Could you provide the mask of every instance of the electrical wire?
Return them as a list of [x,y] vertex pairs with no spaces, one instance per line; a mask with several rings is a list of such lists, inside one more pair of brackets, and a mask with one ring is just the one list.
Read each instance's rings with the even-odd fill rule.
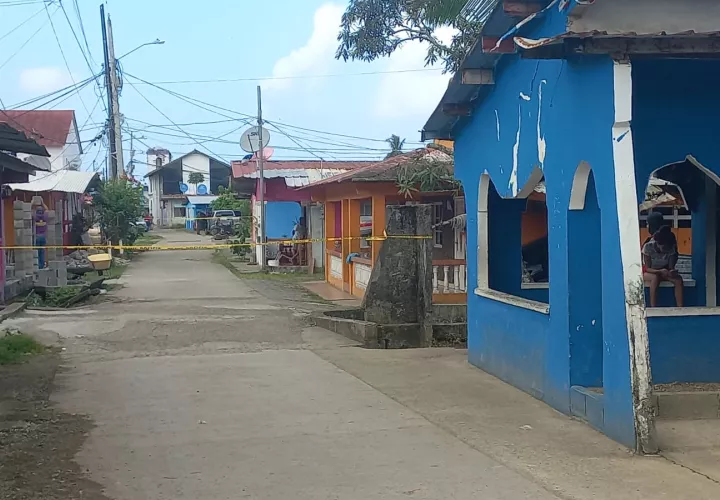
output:
[[[77,17],[82,36],[84,41],[87,54],[90,60],[94,65],[95,63],[88,41],[81,13],[78,2],[78,0],[73,0],[73,4],[76,17]],[[73,33],[77,40],[77,37],[73,31]]]
[[44,5],[42,8],[20,23],[8,32],[1,36],[0,37],[0,41],[1,41],[13,33],[33,19],[43,12],[44,12],[46,7]]
[[[175,125],[178,130],[188,136],[188,137],[193,142],[193,138],[188,134],[179,126],[175,124],[172,120],[145,96],[132,82],[128,81],[128,83],[144,100],[167,120]],[[228,161],[220,155],[214,152],[206,146],[198,144],[209,152],[214,156],[224,160],[226,162]]]
[[[4,68],[14,57],[18,55],[21,50],[45,27],[48,23],[48,21],[45,21],[21,46],[0,65],[0,70]],[[59,9],[59,7],[51,14],[55,15]]]
[[[77,84],[68,62],[63,48],[58,36],[54,23],[51,18],[49,10],[46,3],[45,8],[57,45],[59,49],[66,68],[73,84]],[[78,97],[86,112],[90,113],[86,104],[84,100],[80,94],[78,89]],[[63,3],[60,3],[61,8]],[[63,9],[64,12],[64,6]]]
[[67,91],[71,92],[75,89],[97,78],[101,75],[99,74],[90,77],[74,85],[70,85],[68,86],[25,101],[11,105],[6,109],[18,109],[35,103],[39,101]]
[[[256,119],[255,115],[245,113],[219,106],[170,90],[126,72],[125,75],[174,96],[179,99],[194,105],[207,111],[213,111],[204,107],[197,104],[197,103],[241,116]],[[385,143],[387,139],[370,138],[330,132],[292,125],[278,120],[265,120],[266,123],[276,122],[281,124],[282,126],[302,131],[311,132],[338,137],[367,141],[380,142]],[[222,113],[214,112],[219,115],[230,118]],[[420,142],[416,143],[408,143],[411,144],[425,144]]]
[[310,75],[254,77],[215,79],[197,80],[184,80],[145,82],[142,84],[149,85],[187,84],[210,83],[230,83],[241,82],[291,80],[332,78],[335,77],[350,77],[391,74],[427,72],[437,72],[443,70],[439,68],[417,68],[414,69],[378,71],[341,74],[343,73],[331,74]]

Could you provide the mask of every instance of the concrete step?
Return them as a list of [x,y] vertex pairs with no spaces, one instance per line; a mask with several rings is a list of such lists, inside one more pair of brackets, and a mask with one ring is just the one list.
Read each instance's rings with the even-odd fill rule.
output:
[[461,323],[451,323],[433,324],[433,347],[461,347],[463,348],[467,346],[467,323],[463,322]]
[[654,395],[657,418],[665,420],[690,420],[713,419],[720,419],[720,391],[682,391],[664,392],[656,391]]

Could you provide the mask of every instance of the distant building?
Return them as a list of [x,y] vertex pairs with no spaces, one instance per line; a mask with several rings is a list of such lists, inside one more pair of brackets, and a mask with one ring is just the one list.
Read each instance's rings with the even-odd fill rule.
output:
[[[64,169],[79,170],[82,163],[83,148],[81,143],[75,114],[74,110],[0,110],[0,122],[5,122],[10,126],[25,133],[27,137],[34,140],[40,145],[45,147],[50,155],[49,160],[53,171]],[[18,154],[18,158],[23,159],[30,155],[24,154]]]
[[[151,171],[145,176],[148,180],[148,209],[153,218],[155,224],[161,227],[166,227],[176,225],[185,225],[188,215],[187,211],[188,195],[194,195],[210,196],[218,194],[220,187],[228,188],[231,174],[230,165],[201,152],[194,150],[174,160],[169,151],[161,148],[153,148],[147,151],[147,162]],[[196,185],[189,183],[190,173],[202,173],[204,181]]]

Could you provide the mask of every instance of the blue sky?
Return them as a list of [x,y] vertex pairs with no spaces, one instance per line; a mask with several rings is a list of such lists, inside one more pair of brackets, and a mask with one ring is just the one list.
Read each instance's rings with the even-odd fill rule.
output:
[[[136,160],[144,161],[145,145],[165,147],[177,155],[196,148],[231,161],[245,155],[237,143],[244,126],[238,113],[256,114],[256,85],[263,85],[264,116],[277,125],[301,145],[269,126],[276,159],[321,157],[326,160],[382,157],[383,142],[350,139],[285,127],[282,123],[306,128],[379,140],[395,133],[416,144],[423,124],[436,105],[448,80],[439,70],[404,72],[423,68],[424,47],[419,44],[409,45],[391,58],[369,63],[335,61],[334,56],[338,21],[347,3],[312,0],[274,0],[258,3],[245,0],[107,0],[106,11],[112,18],[117,57],[142,44],[160,38],[166,44],[144,47],[121,61],[126,74],[120,107],[125,116],[126,162],[129,154],[129,129],[146,138],[135,142]],[[72,84],[41,0],[0,0],[0,97],[7,107]],[[89,140],[101,130],[104,112],[96,87],[88,86],[56,108],[76,110],[83,140]],[[57,0],[47,7],[75,81],[81,81],[91,74]],[[93,60],[91,64],[98,73],[103,63],[98,1],[77,0]],[[272,80],[182,84],[160,83],[161,87],[234,111],[209,112],[192,105],[147,84],[140,83],[129,74],[150,82],[164,82],[272,77]],[[99,143],[88,150],[85,169],[102,162],[105,152]],[[83,44],[73,0],[63,0],[64,8]],[[9,35],[5,35],[29,17],[29,21]],[[225,122],[202,125],[184,125],[221,120]],[[136,171],[143,173],[146,166],[140,164]],[[28,44],[4,64],[29,39]],[[166,126],[148,129],[146,124]],[[161,111],[153,109],[145,97]],[[341,75],[321,78],[317,75]],[[179,131],[171,122],[181,125]]]

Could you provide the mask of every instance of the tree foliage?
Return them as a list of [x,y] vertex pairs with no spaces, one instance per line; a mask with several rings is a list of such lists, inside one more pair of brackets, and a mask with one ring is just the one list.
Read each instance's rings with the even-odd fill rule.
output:
[[232,210],[240,212],[241,218],[234,225],[235,236],[242,242],[246,241],[250,236],[253,219],[250,204],[250,200],[244,199],[237,199],[232,191],[221,186],[216,200],[212,202],[211,207],[212,211],[223,210]]
[[399,193],[407,198],[411,198],[417,193],[425,192],[450,191],[454,191],[460,189],[460,183],[454,177],[450,169],[451,162],[446,161],[442,161],[435,158],[424,158],[403,166],[398,173],[397,185]]
[[142,187],[135,186],[123,179],[107,180],[102,183],[97,195],[92,199],[100,226],[107,239],[115,244],[122,239],[124,243],[132,244],[137,236],[137,229],[136,222],[142,217],[144,204]]
[[232,191],[222,186],[220,186],[217,199],[211,203],[211,208],[213,211],[222,210],[231,210],[240,211],[243,216],[248,215],[252,215],[250,212],[250,201],[246,199],[237,199]]
[[389,153],[386,155],[385,159],[393,157],[398,155],[403,154],[403,149],[406,139],[401,139],[398,135],[393,134],[393,135],[385,140],[389,145],[391,149]]
[[[424,42],[429,44],[424,64],[431,65],[441,61],[446,72],[455,72],[479,34],[483,23],[469,19],[462,14],[462,8],[466,2],[462,0],[351,0],[349,5],[342,18],[340,32],[338,36],[339,45],[336,54],[336,59],[371,61],[390,55],[405,43],[413,41]],[[456,30],[449,43],[442,41],[436,34],[439,27],[450,27]]]
[[196,186],[201,183],[205,181],[205,179],[203,173],[199,172],[191,172],[188,178],[188,182]]

